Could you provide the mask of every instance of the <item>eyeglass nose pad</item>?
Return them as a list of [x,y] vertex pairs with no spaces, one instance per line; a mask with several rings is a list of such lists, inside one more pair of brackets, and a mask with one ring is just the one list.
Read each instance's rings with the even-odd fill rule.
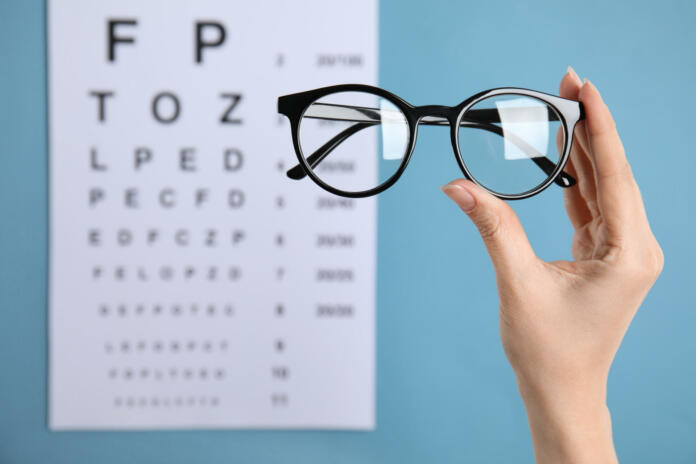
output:
[[574,186],[578,182],[574,178],[563,171],[561,171],[554,180],[555,183],[561,187],[568,188]]

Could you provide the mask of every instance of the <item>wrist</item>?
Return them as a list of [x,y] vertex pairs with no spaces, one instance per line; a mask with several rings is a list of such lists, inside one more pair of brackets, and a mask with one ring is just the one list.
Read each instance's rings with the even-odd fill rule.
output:
[[534,446],[537,463],[617,463],[613,445],[610,414],[606,404],[606,382],[579,382],[571,387],[541,388],[518,380],[518,385],[527,413]]

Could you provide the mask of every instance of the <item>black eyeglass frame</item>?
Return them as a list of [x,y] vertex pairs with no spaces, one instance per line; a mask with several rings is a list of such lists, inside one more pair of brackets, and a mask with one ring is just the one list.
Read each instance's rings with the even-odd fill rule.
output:
[[[574,186],[577,180],[563,171],[569,157],[572,144],[575,125],[586,117],[582,103],[542,92],[523,88],[509,87],[494,88],[477,93],[453,107],[437,105],[414,106],[392,93],[384,89],[364,84],[340,84],[278,97],[278,112],[288,117],[291,127],[293,145],[300,165],[288,170],[288,176],[294,179],[300,179],[307,175],[324,190],[340,196],[352,198],[362,198],[379,194],[393,185],[402,175],[411,159],[416,143],[418,127],[422,118],[429,116],[440,117],[449,122],[451,143],[457,162],[465,177],[499,198],[513,200],[528,198],[539,193],[555,182],[560,186],[565,188]],[[324,96],[339,92],[364,92],[384,98],[394,104],[404,115],[409,126],[409,137],[408,146],[399,167],[392,176],[374,188],[357,192],[344,191],[331,186],[317,176],[307,162],[301,148],[299,137],[300,124],[304,114],[311,105]],[[554,112],[564,131],[564,145],[561,157],[553,170],[546,179],[535,187],[519,194],[505,194],[494,191],[479,182],[469,171],[459,149],[459,127],[466,112],[483,99],[500,95],[520,95],[534,98],[543,102]],[[298,168],[304,171],[297,175]]]

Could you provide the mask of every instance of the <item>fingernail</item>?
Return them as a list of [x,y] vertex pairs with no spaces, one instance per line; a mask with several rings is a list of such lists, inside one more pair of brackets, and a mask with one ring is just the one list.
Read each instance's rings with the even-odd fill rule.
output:
[[466,213],[472,212],[476,204],[475,198],[473,196],[467,189],[457,184],[447,184],[441,187],[442,191],[451,199]]
[[585,88],[598,94],[599,94],[599,92],[595,85],[592,82],[585,78],[583,87],[581,89],[581,93]]
[[579,82],[581,82],[581,80],[580,78],[574,69],[569,65],[567,68],[567,75],[568,73],[571,77],[573,79]]

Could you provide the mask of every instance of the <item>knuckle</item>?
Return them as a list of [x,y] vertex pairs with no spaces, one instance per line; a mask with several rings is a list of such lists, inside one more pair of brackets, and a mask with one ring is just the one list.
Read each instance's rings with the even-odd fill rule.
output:
[[654,266],[653,264],[654,279],[656,280],[661,273],[664,268],[664,253],[661,247],[656,242],[654,246],[653,256],[653,260]]
[[632,169],[630,165],[627,160],[624,160],[614,166],[607,167],[603,172],[597,172],[597,181],[625,181],[633,179]]
[[599,207],[597,201],[593,198],[588,195],[588,198],[586,199],[586,203],[588,210],[589,210],[592,217],[599,217],[600,215]]
[[646,250],[642,268],[643,269],[642,276],[647,282],[651,283],[655,282],[661,273],[664,265],[664,257],[661,248],[656,243]]
[[489,240],[494,238],[500,235],[501,227],[501,220],[498,214],[487,214],[482,216],[477,223],[477,227],[481,236],[485,240]]
[[623,268],[626,276],[642,284],[647,284],[652,285],[657,279],[663,270],[664,264],[664,255],[660,246],[655,242],[637,253],[631,253],[623,259]]

